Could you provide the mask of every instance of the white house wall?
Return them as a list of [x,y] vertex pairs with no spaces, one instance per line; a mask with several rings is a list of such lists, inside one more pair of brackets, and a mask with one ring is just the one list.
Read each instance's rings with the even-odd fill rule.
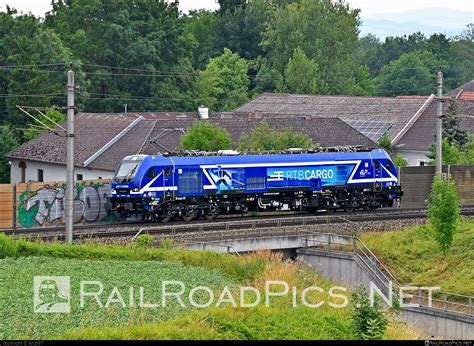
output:
[[[11,161],[11,183],[13,184],[21,182],[22,174],[22,170],[19,166],[20,161],[24,161],[26,165],[25,176],[25,182],[32,181],[38,181],[38,169],[43,169],[43,181],[47,182],[52,181],[66,181],[66,166],[57,164],[38,162],[39,161],[19,160],[15,159]],[[89,169],[81,167],[76,167],[75,170],[74,177],[76,178],[78,174],[82,174],[84,180],[92,180],[101,178],[103,179],[107,179],[111,178],[114,172],[99,170]]]
[[427,151],[400,150],[397,150],[397,153],[401,155],[404,159],[408,161],[408,166],[422,166],[421,162],[425,162],[425,165],[429,165],[430,160],[427,155],[431,153]]

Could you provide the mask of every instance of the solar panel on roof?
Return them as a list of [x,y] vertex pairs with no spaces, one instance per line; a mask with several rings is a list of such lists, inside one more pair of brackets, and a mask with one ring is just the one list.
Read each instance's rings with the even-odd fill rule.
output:
[[389,122],[378,121],[356,120],[347,120],[346,123],[376,143],[383,135],[386,132],[391,128],[393,124]]

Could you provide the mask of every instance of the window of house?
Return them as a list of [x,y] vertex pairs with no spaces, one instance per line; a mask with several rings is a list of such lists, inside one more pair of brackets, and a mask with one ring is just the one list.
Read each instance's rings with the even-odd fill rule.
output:
[[26,163],[24,161],[20,161],[19,166],[20,169],[21,167],[21,183],[24,183],[26,180]]
[[38,182],[43,182],[44,180],[44,173],[43,169],[38,169]]
[[77,179],[78,181],[82,181],[83,179],[83,175],[81,174],[77,174]]

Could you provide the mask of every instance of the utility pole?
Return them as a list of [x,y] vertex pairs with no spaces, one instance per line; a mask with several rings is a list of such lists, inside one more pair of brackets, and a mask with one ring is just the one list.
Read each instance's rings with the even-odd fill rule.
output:
[[127,104],[124,104],[124,110],[126,114],[127,112]]
[[440,67],[438,74],[437,93],[438,104],[437,105],[437,111],[436,132],[436,174],[442,179],[442,103],[443,81],[443,74]]
[[75,111],[74,102],[74,72],[71,64],[71,70],[68,71],[67,98],[67,161],[66,192],[66,243],[72,243],[73,238],[74,216],[74,212],[73,208],[74,204],[74,143],[75,138],[74,123],[74,109]]

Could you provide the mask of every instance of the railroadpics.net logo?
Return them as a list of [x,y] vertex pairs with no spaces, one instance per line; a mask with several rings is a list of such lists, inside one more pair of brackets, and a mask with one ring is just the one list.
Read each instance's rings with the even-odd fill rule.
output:
[[[226,286],[219,291],[205,286],[199,286],[190,288],[180,281],[163,281],[150,292],[141,286],[132,286],[120,289],[116,286],[105,285],[99,281],[89,281],[81,280],[80,284],[78,302],[81,309],[90,304],[94,304],[95,308],[107,308],[111,306],[125,308],[137,307],[142,308],[164,308],[172,302],[184,308],[188,305],[197,308],[219,307],[227,303],[235,307],[246,308],[255,307],[263,302],[266,307],[270,307],[272,300],[278,297],[291,297],[292,307],[303,306],[310,308],[317,308],[327,305],[334,308],[344,308],[348,305],[350,292],[346,287],[334,286],[325,291],[322,287],[310,286],[298,292],[296,287],[292,287],[284,281],[266,281],[263,290],[248,286],[231,289]],[[39,313],[71,313],[71,281],[69,276],[35,276],[34,281],[34,312]],[[390,283],[387,296],[371,281],[369,291],[369,300],[372,306],[377,295],[389,306],[393,306],[395,296],[400,307],[416,307],[417,305],[410,302],[413,296],[406,291],[421,290],[427,291],[428,305],[431,306],[432,292],[441,288],[439,287],[399,287],[400,291],[395,295]],[[151,296],[157,297],[155,293],[159,293],[160,298],[156,301],[152,301]]]
[[70,276],[34,276],[34,312],[39,313],[70,313],[70,296],[71,298],[70,280]]

